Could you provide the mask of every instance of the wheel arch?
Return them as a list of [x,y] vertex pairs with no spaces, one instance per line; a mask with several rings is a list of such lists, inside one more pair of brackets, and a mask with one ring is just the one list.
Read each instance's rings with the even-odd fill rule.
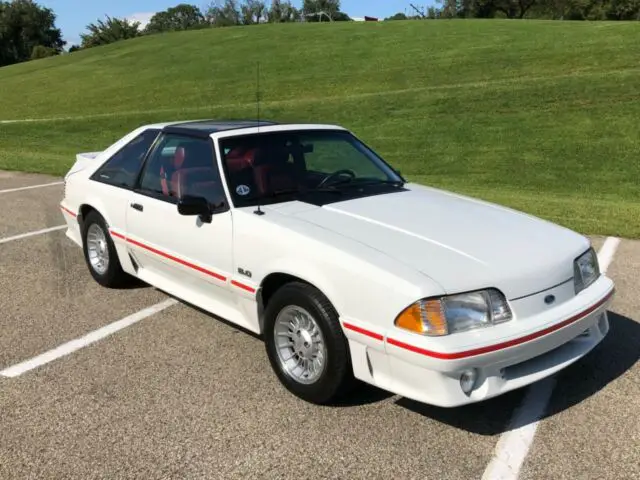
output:
[[302,274],[288,270],[282,269],[270,273],[263,278],[258,289],[256,298],[257,302],[258,316],[260,332],[264,332],[264,312],[269,301],[277,290],[289,283],[296,282],[301,282],[315,288],[325,296],[334,307],[339,317],[341,309],[339,301],[336,294],[327,283],[317,278],[311,281],[311,276]]
[[77,219],[79,224],[82,225],[83,221],[87,217],[89,213],[94,211],[101,215],[102,215],[96,208],[91,205],[87,203],[82,203],[84,204],[81,204],[78,210],[78,215]]
[[81,202],[78,209],[78,216],[77,220],[81,227],[83,222],[86,217],[90,212],[94,211],[102,217],[106,223],[108,228],[111,224],[110,218],[107,214],[108,210],[101,200],[95,197],[91,198],[88,198]]

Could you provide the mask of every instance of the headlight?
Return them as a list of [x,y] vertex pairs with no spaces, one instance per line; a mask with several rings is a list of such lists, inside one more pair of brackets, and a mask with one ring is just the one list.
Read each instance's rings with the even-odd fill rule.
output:
[[575,292],[576,294],[585,289],[595,281],[600,275],[599,265],[597,256],[593,248],[591,248],[574,261],[574,280]]
[[506,299],[502,293],[494,289],[484,290],[429,299],[423,299],[411,305],[398,315],[395,321],[395,326],[428,336],[439,336],[493,325],[511,320],[513,316]]

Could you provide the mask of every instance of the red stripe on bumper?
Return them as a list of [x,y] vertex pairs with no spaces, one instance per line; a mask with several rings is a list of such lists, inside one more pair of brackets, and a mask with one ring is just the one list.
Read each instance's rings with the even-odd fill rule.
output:
[[370,337],[380,341],[383,341],[384,339],[383,335],[373,332],[367,330],[345,322],[344,321],[343,325],[345,328],[353,331]]
[[111,234],[116,237],[122,239],[131,244],[140,247],[157,255],[171,260],[182,265],[200,272],[225,282],[228,278],[215,272],[214,272],[166,253],[120,234],[110,229]]
[[62,210],[70,215],[75,218],[77,217],[77,214],[61,205],[60,207]]
[[247,285],[241,283],[234,280],[232,280],[231,283],[232,285],[247,291],[251,293],[255,293],[256,289]]
[[435,358],[448,360],[465,358],[479,355],[519,345],[538,338],[563,328],[583,318],[599,308],[609,300],[615,294],[613,289],[606,297],[582,312],[567,319],[557,324],[534,333],[516,339],[501,343],[475,349],[460,352],[448,353],[437,352],[428,350],[398,341],[391,338],[387,338],[387,342],[392,345],[423,355]]

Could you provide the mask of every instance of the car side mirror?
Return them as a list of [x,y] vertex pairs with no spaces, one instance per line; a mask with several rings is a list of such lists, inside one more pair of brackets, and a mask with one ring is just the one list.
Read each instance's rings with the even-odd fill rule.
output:
[[204,223],[210,223],[212,214],[208,200],[203,197],[186,195],[178,200],[178,211],[181,215],[190,216],[198,215]]

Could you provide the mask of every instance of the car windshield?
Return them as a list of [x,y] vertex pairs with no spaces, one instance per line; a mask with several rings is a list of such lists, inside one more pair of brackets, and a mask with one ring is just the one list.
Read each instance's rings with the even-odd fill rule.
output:
[[308,200],[315,204],[338,200],[345,196],[349,198],[391,192],[405,182],[390,166],[369,148],[348,132],[337,130],[300,130],[271,133],[263,133],[230,137],[220,140],[220,148],[227,181],[235,206],[244,206],[274,203],[295,199]]

